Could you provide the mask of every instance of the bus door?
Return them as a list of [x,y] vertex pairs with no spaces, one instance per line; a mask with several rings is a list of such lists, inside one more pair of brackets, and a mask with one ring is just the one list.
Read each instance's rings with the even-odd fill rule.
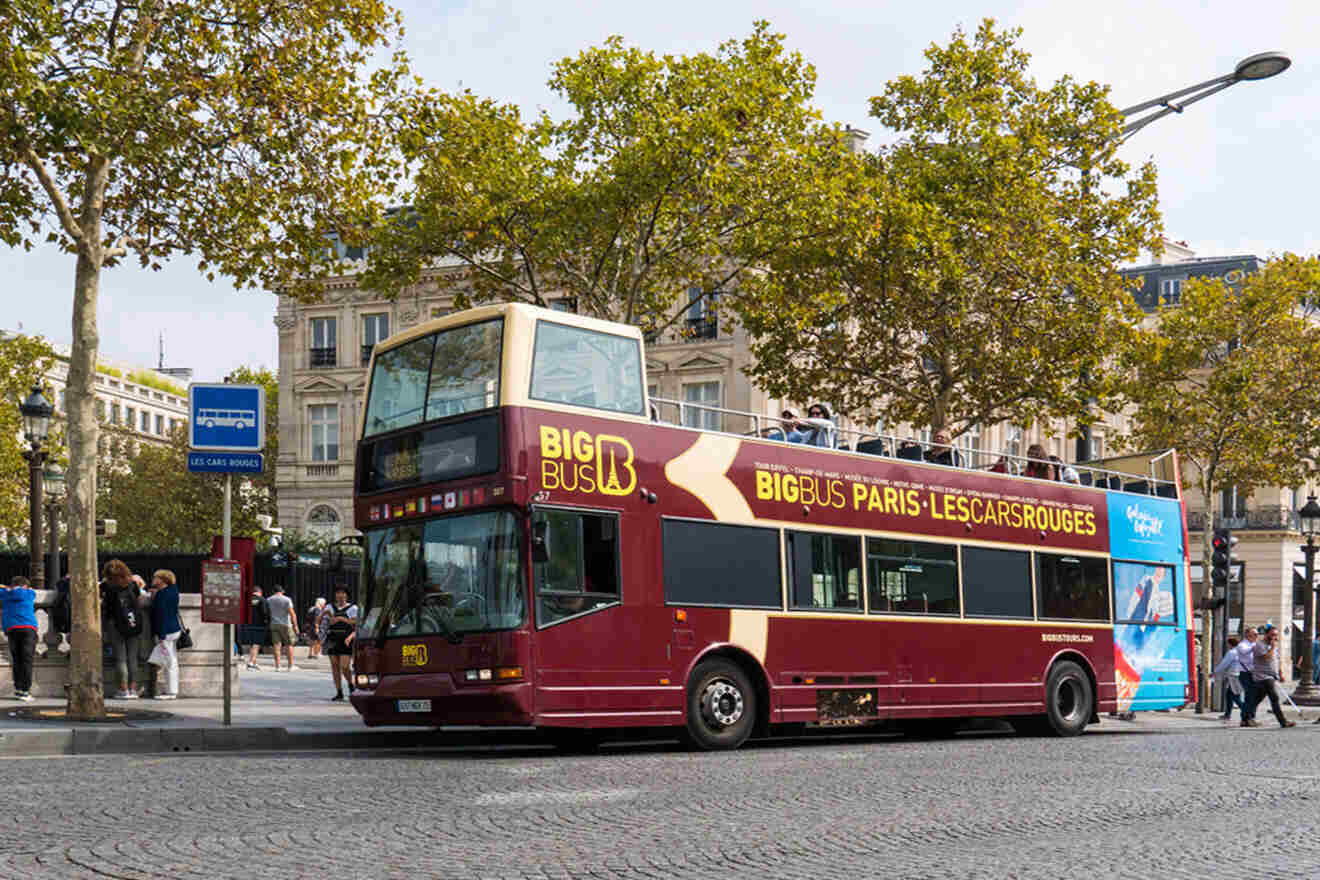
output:
[[536,627],[534,651],[537,720],[542,725],[604,726],[640,723],[622,715],[648,709],[648,701],[657,698],[642,686],[657,683],[645,662],[643,583],[624,580],[620,548],[626,544],[633,553],[640,536],[625,533],[637,524],[617,511],[538,506],[532,510],[532,585]]
[[1119,712],[1179,707],[1185,703],[1189,669],[1187,622],[1181,619],[1185,603],[1186,585],[1179,576],[1183,568],[1176,564],[1114,561],[1113,565],[1115,614],[1114,638],[1115,673]]

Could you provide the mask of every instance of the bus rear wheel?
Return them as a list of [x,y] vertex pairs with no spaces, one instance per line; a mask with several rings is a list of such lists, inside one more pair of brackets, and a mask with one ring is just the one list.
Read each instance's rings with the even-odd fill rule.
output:
[[686,724],[688,737],[695,747],[705,750],[724,750],[735,749],[744,743],[753,730],[757,714],[756,693],[747,675],[737,664],[725,659],[713,659],[701,663],[694,672],[688,691],[687,720]]
[[1062,661],[1052,667],[1046,682],[1046,717],[1049,732],[1059,737],[1070,737],[1082,733],[1094,712],[1094,696],[1090,681],[1084,670],[1076,662]]

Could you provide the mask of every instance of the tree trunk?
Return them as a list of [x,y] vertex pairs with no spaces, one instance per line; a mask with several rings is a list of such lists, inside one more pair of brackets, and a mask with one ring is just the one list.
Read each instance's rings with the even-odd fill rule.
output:
[[1202,534],[1202,574],[1200,596],[1206,603],[1201,612],[1201,654],[1193,660],[1199,667],[1197,708],[1201,710],[1213,711],[1211,683],[1211,673],[1215,666],[1214,649],[1214,612],[1207,607],[1214,596],[1214,587],[1212,577],[1212,543],[1215,526],[1216,509],[1213,479],[1205,481],[1205,524]]
[[101,235],[102,196],[107,178],[105,162],[89,163],[79,224],[83,236],[78,248],[73,308],[72,339],[67,392],[69,463],[67,485],[70,590],[72,626],[67,715],[73,719],[91,719],[104,717],[101,616],[97,566],[96,519],[96,479],[99,427],[95,412],[94,378],[98,352],[97,309],[103,254]]

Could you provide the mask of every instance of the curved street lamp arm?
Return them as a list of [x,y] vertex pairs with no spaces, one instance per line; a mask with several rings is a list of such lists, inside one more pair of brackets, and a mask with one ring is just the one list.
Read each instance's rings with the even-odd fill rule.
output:
[[[1189,105],[1232,86],[1239,80],[1230,76],[1213,87],[1184,101],[1176,103],[1169,99],[1192,90],[1184,90],[1161,99],[1156,99],[1121,112],[1125,115],[1162,104],[1163,109],[1126,125],[1120,135],[1125,138],[1155,121],[1171,113],[1180,113]],[[1193,88],[1201,88],[1207,84],[1203,84]]]

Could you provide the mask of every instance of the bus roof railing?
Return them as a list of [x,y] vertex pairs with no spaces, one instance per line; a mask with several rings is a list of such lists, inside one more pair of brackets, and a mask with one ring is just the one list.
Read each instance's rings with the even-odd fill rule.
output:
[[[1172,498],[1178,495],[1177,483],[1164,474],[1171,473],[1172,450],[1121,456],[1123,465],[1145,463],[1146,472],[1104,466],[1112,462],[1084,463],[1035,459],[1005,451],[998,452],[961,445],[956,440],[950,448],[957,454],[956,467],[1028,478],[1045,479],[1026,474],[1028,466],[1033,463],[1059,468],[1059,481],[1076,485]],[[771,440],[786,441],[787,435],[781,419],[771,415],[731,409],[710,404],[650,397],[650,411],[654,421],[688,429]],[[936,445],[929,441],[868,431],[838,427],[828,420],[799,418],[798,423],[808,427],[804,445],[904,460],[925,461]]]

